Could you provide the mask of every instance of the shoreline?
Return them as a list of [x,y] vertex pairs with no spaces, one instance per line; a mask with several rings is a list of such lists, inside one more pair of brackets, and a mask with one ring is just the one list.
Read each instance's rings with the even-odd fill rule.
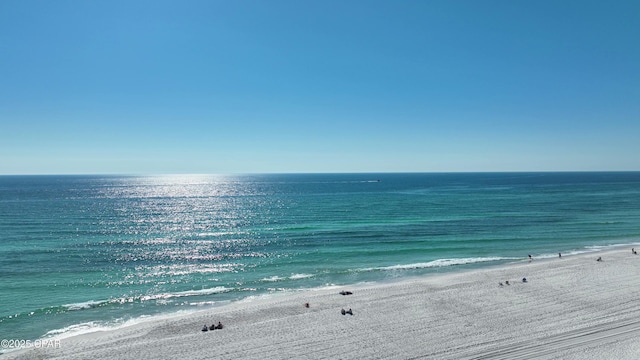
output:
[[[158,312],[151,314],[141,314],[134,317],[122,318],[109,321],[103,321],[98,319],[87,322],[71,324],[61,328],[52,328],[38,338],[31,338],[28,342],[45,341],[51,339],[60,339],[94,333],[115,330],[145,322],[183,316],[194,313],[216,309],[236,303],[244,303],[277,297],[288,296],[307,291],[315,291],[345,287],[367,286],[377,284],[389,284],[428,277],[445,275],[453,273],[478,271],[523,263],[527,261],[527,256],[520,257],[483,257],[444,259],[415,264],[387,266],[383,269],[397,269],[408,272],[412,269],[422,270],[430,268],[430,272],[371,280],[366,280],[348,284],[328,284],[318,287],[292,288],[266,293],[252,294],[242,297],[217,301],[201,306],[194,306]],[[588,246],[568,251],[562,256],[574,256],[631,247],[640,247],[640,243],[633,242],[606,245]],[[82,307],[89,303],[106,303],[115,301],[110,299],[90,300],[78,303],[63,305],[67,307],[72,305]],[[542,253],[534,256],[537,262],[555,258],[556,254]],[[187,290],[186,292],[198,292],[201,290]],[[444,264],[435,266],[433,263]],[[4,354],[1,347],[0,355]]]
[[[640,309],[633,303],[640,295],[640,289],[629,280],[640,273],[640,256],[631,254],[630,247],[614,248],[558,258],[544,258],[461,271],[454,271],[384,282],[308,290],[243,301],[164,318],[152,318],[119,328],[59,338],[59,346],[52,348],[33,348],[14,351],[0,355],[0,359],[52,359],[89,358],[96,359],[153,357],[158,358],[201,358],[214,356],[232,359],[338,358],[347,359],[398,359],[421,358],[446,359],[531,359],[590,359],[603,358],[634,359],[640,357],[640,345],[634,340],[640,333]],[[202,332],[202,326],[219,322],[225,325],[224,329]],[[342,315],[340,310],[353,308],[353,315]],[[340,290],[352,291],[353,295],[339,295]]]

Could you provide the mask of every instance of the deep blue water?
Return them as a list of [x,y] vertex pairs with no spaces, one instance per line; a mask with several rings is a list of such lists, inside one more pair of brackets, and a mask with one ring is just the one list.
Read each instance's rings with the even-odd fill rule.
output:
[[615,173],[490,173],[468,174],[347,174],[194,176],[0,176],[0,338],[34,339],[62,332],[115,324],[142,316],[214,306],[249,297],[278,292],[369,281],[383,281],[444,271],[453,271],[522,260],[529,254],[539,258],[586,251],[608,246],[640,242],[640,172]]

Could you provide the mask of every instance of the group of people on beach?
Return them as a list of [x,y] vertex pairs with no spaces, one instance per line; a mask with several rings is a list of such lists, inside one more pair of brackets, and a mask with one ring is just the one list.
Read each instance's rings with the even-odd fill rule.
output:
[[[353,315],[353,312],[351,308],[348,309],[350,310],[345,310],[343,307],[341,310],[341,314],[343,315],[350,314],[348,315]],[[338,293],[341,295],[351,295],[354,294],[350,291],[345,291],[343,290]],[[306,308],[308,308],[310,307],[310,303],[307,302],[302,305]]]
[[[353,315],[353,312],[351,308],[348,309],[350,310],[345,310],[343,307],[341,310],[341,314],[344,315],[348,314]],[[354,294],[350,291],[345,291],[343,290],[338,293],[344,296],[345,295],[350,295]]]
[[353,315],[352,309],[350,307],[349,310],[345,310],[344,307],[341,311],[341,314],[344,315],[348,314]]
[[[216,323],[218,324],[213,324],[210,326],[204,325],[201,330],[203,332],[212,331],[218,329],[223,329],[223,326],[221,322]],[[353,315],[353,311],[350,307],[347,311],[343,307],[341,310],[341,314],[343,315],[350,314],[348,315]],[[354,294],[350,291],[346,291],[342,290],[339,294],[344,295],[351,295]],[[306,308],[310,308],[310,304],[311,303],[307,302],[302,305]]]
[[[213,330],[220,329],[224,328],[220,321],[215,325],[213,324],[209,327],[205,324],[202,329],[203,332]],[[348,315],[353,315],[353,311],[350,307],[347,311],[342,307],[341,312],[342,315],[350,314]],[[351,295],[354,294],[350,291],[345,291],[343,290],[338,293],[341,295]],[[499,282],[499,286],[510,285],[512,284],[507,280],[503,282]],[[308,302],[303,304],[305,308],[309,308],[310,304]],[[632,250],[632,254],[636,255],[638,254],[634,247]],[[530,255],[527,255],[530,263],[534,258]],[[527,283],[528,281],[526,277],[523,277],[522,280],[523,283]],[[602,257],[598,257],[595,261],[602,262]],[[561,258],[562,257],[561,253],[558,253],[558,257]]]
[[219,323],[216,325],[213,324],[209,327],[205,324],[202,329],[203,333],[204,332],[212,330],[211,331],[218,329],[223,329],[223,324],[222,326],[221,322],[217,322]]
[[[499,286],[504,286],[505,283],[507,285],[511,285],[511,284],[507,279],[504,283],[504,284],[502,282],[499,282]],[[526,277],[523,277],[522,280],[523,283],[527,283],[528,281]]]
[[[508,280],[503,283],[504,282],[499,282],[499,286],[504,286],[504,284],[509,285],[510,285],[509,281]],[[636,255],[638,254],[634,247],[633,249],[632,247],[632,254]],[[602,257],[598,257],[596,260],[597,262],[601,262],[603,261]],[[528,255],[529,262],[531,262],[533,259],[534,258],[530,255]],[[528,279],[524,278],[522,280],[523,283],[526,283]],[[558,257],[560,258],[562,257],[561,253],[558,253]]]
[[[503,283],[504,282],[499,282],[499,286],[504,286],[505,284],[507,285],[511,285],[511,283],[507,280]],[[533,259],[532,255],[529,254],[528,257],[530,263]],[[527,283],[527,281],[526,277],[523,277],[522,280],[523,283]],[[559,255],[561,256],[560,253]]]

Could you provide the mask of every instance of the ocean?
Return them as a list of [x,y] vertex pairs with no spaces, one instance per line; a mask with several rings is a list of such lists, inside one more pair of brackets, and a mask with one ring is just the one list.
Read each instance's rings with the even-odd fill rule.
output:
[[536,259],[593,251],[614,246],[640,245],[640,172],[569,173],[444,173],[310,174],[131,176],[0,176],[0,338],[27,339],[66,335],[135,323],[142,318],[196,310],[295,291],[368,282],[392,281],[405,278],[524,261],[531,255]]

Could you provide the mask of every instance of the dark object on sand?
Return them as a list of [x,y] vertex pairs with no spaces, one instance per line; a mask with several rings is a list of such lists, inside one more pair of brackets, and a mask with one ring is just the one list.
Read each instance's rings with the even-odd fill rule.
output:
[[353,315],[352,309],[351,308],[348,310],[344,310],[344,307],[341,311],[341,314],[344,315],[348,314]]
[[527,281],[526,277],[525,276],[522,280],[523,283],[526,283]]
[[344,290],[339,293],[342,295],[351,295],[354,294],[350,291],[344,291]]
[[601,262],[602,260],[601,256],[600,258],[599,256],[596,261]]
[[205,325],[204,325],[201,331],[205,332],[210,330],[209,329],[206,325]]
[[310,305],[308,302],[304,304],[305,309],[306,308],[309,308],[310,306]]
[[[209,327],[209,330],[222,329],[223,327],[223,326],[219,321],[217,325],[213,324]],[[204,328],[203,331],[205,331]]]

